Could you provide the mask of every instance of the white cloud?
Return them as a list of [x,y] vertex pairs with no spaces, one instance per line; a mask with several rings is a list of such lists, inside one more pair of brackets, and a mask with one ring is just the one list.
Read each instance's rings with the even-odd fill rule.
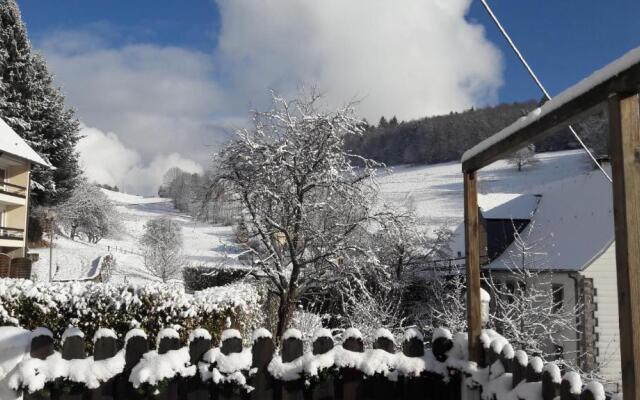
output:
[[233,80],[235,89],[248,98],[256,98],[264,94],[266,88],[275,88],[290,94],[301,83],[317,84],[327,95],[329,104],[338,105],[355,97],[365,98],[360,106],[361,113],[374,122],[382,115],[396,114],[399,118],[406,119],[457,110],[495,101],[497,88],[501,85],[501,53],[486,38],[482,27],[464,19],[472,0],[404,0],[400,2],[384,0],[271,0],[257,2],[253,0],[216,0],[221,12],[222,26],[218,54],[223,61],[221,65]]
[[146,195],[156,193],[166,171],[172,167],[177,167],[187,172],[194,173],[202,173],[203,169],[201,165],[189,159],[185,159],[176,153],[155,155],[148,163],[144,162],[138,152],[125,146],[116,134],[110,132],[106,133],[96,128],[88,127],[83,125],[80,132],[84,136],[79,142],[77,148],[80,155],[80,162],[88,179],[93,182],[119,186],[121,190],[131,193]]
[[[407,119],[442,113],[495,102],[502,75],[501,53],[486,38],[482,27],[465,19],[471,0],[405,0],[398,2],[383,0],[215,0],[220,10],[222,26],[216,49],[209,53],[184,48],[146,44],[111,45],[114,33],[110,26],[92,26],[80,31],[53,32],[37,45],[45,54],[57,81],[68,95],[67,100],[85,123],[98,128],[103,136],[94,133],[84,141],[84,160],[113,160],[117,151],[123,150],[125,163],[139,166],[129,176],[158,175],[150,171],[168,163],[192,160],[193,164],[206,165],[212,151],[226,141],[234,127],[245,123],[248,107],[265,107],[269,88],[292,96],[302,85],[315,85],[326,94],[326,104],[333,108],[353,99],[363,99],[357,111],[373,123],[382,115]],[[106,180],[121,176],[119,167],[104,169],[93,162],[92,175]],[[135,182],[145,183],[144,179],[136,177]],[[90,145],[92,140],[106,145]],[[107,158],[107,147],[114,153]],[[140,158],[131,162],[134,153]]]

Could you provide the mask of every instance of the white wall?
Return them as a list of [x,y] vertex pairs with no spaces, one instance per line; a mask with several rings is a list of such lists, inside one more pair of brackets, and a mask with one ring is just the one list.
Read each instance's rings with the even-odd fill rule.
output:
[[[618,301],[615,253],[615,244],[613,244],[582,272],[586,278],[592,278],[596,294],[594,301],[597,305],[595,316],[597,323],[595,330],[598,335],[597,345],[599,353],[596,358],[601,367],[601,373],[609,380],[616,382],[621,382],[621,374],[619,340]],[[614,384],[606,388],[612,390],[616,389]]]

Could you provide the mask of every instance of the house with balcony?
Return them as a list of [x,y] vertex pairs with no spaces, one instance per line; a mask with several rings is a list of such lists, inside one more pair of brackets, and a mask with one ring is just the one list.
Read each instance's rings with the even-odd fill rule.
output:
[[4,120],[0,119],[0,253],[7,255],[11,258],[26,257],[26,233],[28,221],[29,197],[30,177],[32,166],[39,165],[50,167],[50,164],[46,161],[23,140]]

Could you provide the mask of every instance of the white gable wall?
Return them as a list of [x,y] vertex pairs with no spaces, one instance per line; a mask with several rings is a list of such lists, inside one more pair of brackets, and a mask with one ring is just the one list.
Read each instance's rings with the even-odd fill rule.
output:
[[[597,343],[598,350],[597,361],[601,366],[601,374],[608,380],[615,382],[621,382],[621,369],[619,339],[618,301],[616,267],[615,244],[612,244],[583,271],[584,278],[591,278],[596,292],[594,302],[598,305],[594,315],[598,322],[595,330],[598,336]],[[606,389],[616,389],[615,385]]]

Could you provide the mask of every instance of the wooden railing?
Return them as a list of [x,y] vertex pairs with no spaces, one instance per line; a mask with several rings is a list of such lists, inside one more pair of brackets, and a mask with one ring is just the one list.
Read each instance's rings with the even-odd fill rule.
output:
[[0,193],[1,193],[22,198],[26,198],[27,188],[22,186],[17,185],[4,181],[0,182]]
[[251,346],[244,348],[239,331],[229,330],[222,332],[220,347],[212,348],[212,335],[201,329],[193,330],[185,347],[174,329],[164,329],[158,335],[156,350],[149,350],[149,341],[143,331],[135,328],[125,336],[123,350],[115,333],[107,329],[97,330],[93,343],[93,357],[86,358],[83,333],[71,327],[63,335],[60,354],[54,350],[54,339],[47,329],[39,328],[33,332],[29,358],[25,359],[8,378],[10,386],[22,392],[25,399],[79,399],[94,398],[118,400],[153,399],[179,400],[230,399],[282,400],[301,399],[338,399],[407,400],[428,399],[461,400],[464,388],[483,390],[483,398],[504,399],[551,400],[559,396],[560,400],[603,399],[604,392],[601,384],[591,383],[583,386],[579,376],[571,371],[562,377],[556,364],[545,364],[537,356],[530,359],[522,352],[515,352],[500,335],[485,335],[485,364],[480,366],[464,359],[465,334],[453,337],[446,330],[438,329],[430,348],[426,348],[419,332],[413,328],[406,332],[399,353],[389,331],[379,330],[372,349],[366,349],[358,330],[346,330],[341,345],[336,346],[330,331],[318,330],[306,353],[298,330],[286,331],[279,353],[269,332],[261,328],[254,332]]
[[23,240],[24,238],[24,230],[22,229],[6,227],[0,227],[0,239],[17,240]]

